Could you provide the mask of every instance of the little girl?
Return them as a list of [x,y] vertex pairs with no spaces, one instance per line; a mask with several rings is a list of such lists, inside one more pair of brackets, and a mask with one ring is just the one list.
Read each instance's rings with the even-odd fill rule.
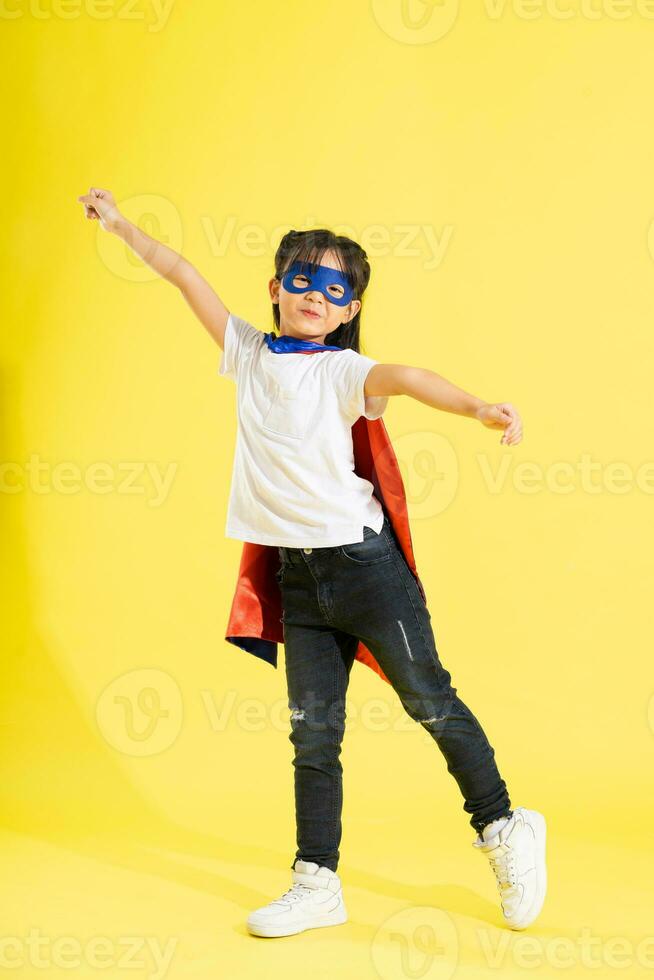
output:
[[227,537],[274,549],[277,558],[294,763],[297,850],[292,867],[292,886],[277,899],[251,913],[246,924],[253,935],[273,937],[346,922],[347,914],[337,869],[341,837],[342,789],[341,745],[344,732],[345,699],[350,673],[360,643],[365,644],[411,718],[422,724],[436,742],[460,788],[476,837],[472,844],[487,855],[496,877],[504,919],[509,928],[524,929],[535,920],[543,905],[546,890],[545,819],[539,811],[512,806],[490,744],[478,720],[460,697],[438,655],[424,593],[372,483],[354,472],[352,429],[358,419],[380,420],[390,396],[405,394],[435,408],[475,418],[491,429],[503,429],[502,444],[517,445],[523,433],[519,414],[510,403],[487,404],[426,368],[380,363],[359,353],[360,314],[371,271],[364,250],[352,240],[323,229],[285,234],[275,254],[275,274],[268,284],[277,334],[263,332],[228,310],[212,288],[185,258],[132,225],[119,211],[109,191],[94,188],[80,198],[88,217],[122,238],[151,267],[179,289],[191,308],[223,351],[218,372],[237,383],[238,430],[226,529]]

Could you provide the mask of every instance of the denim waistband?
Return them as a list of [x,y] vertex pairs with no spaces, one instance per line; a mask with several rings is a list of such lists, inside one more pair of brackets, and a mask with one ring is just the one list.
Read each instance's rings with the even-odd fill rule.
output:
[[[281,561],[295,564],[310,561],[316,557],[339,553],[342,545],[333,545],[335,546],[311,547],[306,548],[296,547],[278,546],[278,552]],[[382,528],[379,533],[386,534],[391,525],[385,512]],[[375,533],[368,525],[364,525],[364,540],[366,528]]]

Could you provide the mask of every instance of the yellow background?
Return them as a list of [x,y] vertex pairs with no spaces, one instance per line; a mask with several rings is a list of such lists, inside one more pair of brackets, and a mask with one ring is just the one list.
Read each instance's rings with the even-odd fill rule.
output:
[[[594,936],[595,975],[651,976],[652,891],[652,369],[653,261],[652,13],[634,4],[438,4],[387,2],[175,3],[165,12],[141,5],[54,5],[4,7],[1,41],[6,100],[4,168],[1,527],[3,544],[2,797],[3,932],[27,977],[45,975],[30,958],[27,936],[70,937],[82,947],[80,966],[70,969],[50,951],[48,976],[97,976],[83,953],[93,937],[108,936],[115,956],[104,977],[123,976],[121,936],[144,937],[175,947],[166,977],[297,975],[376,977],[587,976],[581,937]],[[384,417],[405,475],[415,549],[442,660],[487,732],[514,804],[540,809],[549,821],[549,892],[540,918],[522,935],[503,928],[494,878],[474,839],[457,787],[428,734],[402,715],[396,694],[365,665],[353,665],[343,757],[345,794],[340,872],[350,919],[346,925],[267,943],[245,933],[246,914],[288,888],[295,843],[292,772],[282,646],[277,671],[223,640],[242,546],[223,534],[235,431],[234,385],[216,374],[220,353],[176,291],[85,216],[76,198],[92,185],[111,189],[128,218],[184,254],[210,280],[228,307],[266,331],[273,328],[267,289],[275,246],[286,229],[328,225],[368,246],[373,271],[362,319],[363,352],[378,360],[425,365],[488,401],[512,401],[524,419],[524,441],[507,450],[495,431],[404,397],[392,399]],[[175,476],[159,503],[145,464]],[[156,975],[146,947],[135,953],[130,977]],[[84,482],[96,462],[108,465],[108,491]],[[391,721],[379,727],[361,720],[380,698]],[[121,483],[130,465],[142,467],[131,492]],[[29,462],[41,462],[42,486],[30,482]],[[593,463],[592,486],[581,477],[583,459]],[[428,236],[443,246],[435,261]]]

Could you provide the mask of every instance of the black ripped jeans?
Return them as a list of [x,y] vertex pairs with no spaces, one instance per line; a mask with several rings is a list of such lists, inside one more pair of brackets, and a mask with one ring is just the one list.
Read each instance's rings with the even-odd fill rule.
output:
[[391,683],[409,717],[424,726],[439,747],[464,797],[463,809],[471,815],[470,824],[479,833],[488,822],[512,813],[507,787],[498,770],[493,749],[478,721],[451,684],[451,676],[439,660],[428,610],[386,515],[380,535],[365,526],[363,542],[310,549],[279,547],[281,566],[278,579],[282,593],[286,677],[291,715],[297,836],[297,850],[291,868],[299,857],[337,870],[342,830],[342,768],[340,756],[345,724],[345,698],[358,641],[363,641]]

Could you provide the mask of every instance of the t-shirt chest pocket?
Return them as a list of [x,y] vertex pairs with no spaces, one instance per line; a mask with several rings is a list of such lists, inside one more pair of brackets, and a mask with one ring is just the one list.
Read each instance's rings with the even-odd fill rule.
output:
[[296,387],[291,387],[287,384],[278,383],[271,397],[268,409],[264,412],[262,424],[264,429],[293,438],[301,439],[305,437],[310,428],[314,414],[317,397],[317,391],[307,384]]

